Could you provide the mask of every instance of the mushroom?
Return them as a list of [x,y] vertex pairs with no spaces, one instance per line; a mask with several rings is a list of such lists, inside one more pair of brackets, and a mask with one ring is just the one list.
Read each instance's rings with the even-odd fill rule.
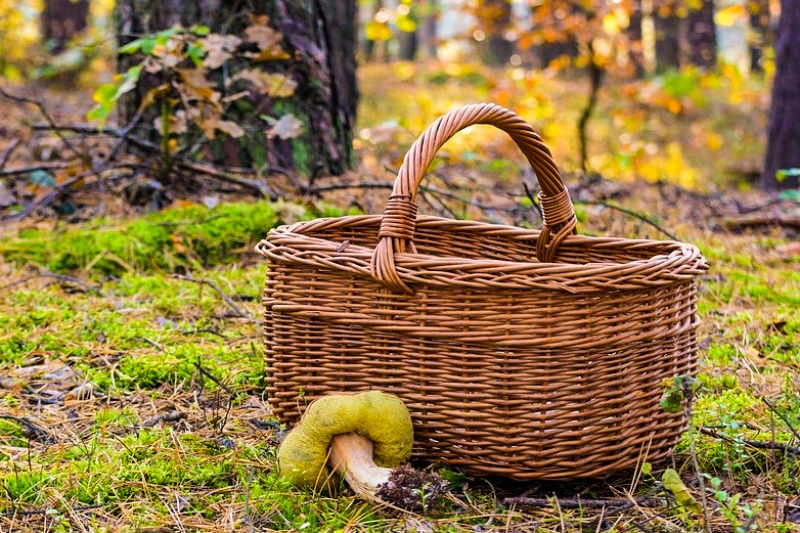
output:
[[321,397],[310,404],[300,422],[285,438],[278,451],[278,463],[281,475],[300,488],[320,489],[328,483],[331,469],[342,475],[358,496],[368,501],[389,503],[409,509],[422,508],[425,501],[434,501],[446,491],[446,482],[436,474],[420,473],[411,476],[408,471],[417,472],[407,467],[399,468],[409,460],[413,444],[413,428],[410,414],[399,397],[378,391],[371,391],[355,394],[340,393]]

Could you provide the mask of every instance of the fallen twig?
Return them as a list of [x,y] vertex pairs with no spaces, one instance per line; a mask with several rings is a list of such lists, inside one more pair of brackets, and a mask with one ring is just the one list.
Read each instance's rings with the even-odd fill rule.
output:
[[3,155],[0,159],[0,171],[2,171],[13,153],[20,144],[20,139],[12,139],[9,144],[9,145]]
[[0,287],[0,291],[24,284],[37,279],[46,278],[53,278],[63,283],[71,283],[79,286],[86,292],[91,292],[102,297],[103,293],[98,289],[89,285],[81,279],[72,276],[54,273],[55,272],[43,271],[33,275],[13,282]]
[[601,206],[621,212],[642,221],[651,226],[672,240],[677,242],[678,238],[664,229],[644,215],[635,211],[602,201],[582,200],[573,200],[574,204]]
[[196,278],[189,276],[175,274],[171,276],[172,278],[195,283],[207,285],[216,291],[221,298],[234,312],[238,316],[257,322],[257,319],[251,314],[237,305],[216,283],[208,279],[202,278]]
[[161,422],[176,422],[181,420],[187,417],[186,413],[181,412],[176,410],[172,410],[165,413],[161,413],[150,418],[146,420],[142,423],[142,427],[148,428],[153,427],[157,424]]
[[[23,510],[12,506],[12,508],[8,510],[0,512],[0,516],[27,516],[44,515],[52,513],[57,508],[51,507],[40,509]],[[75,506],[70,507],[76,512],[81,512],[90,510],[98,509],[116,504],[105,503],[103,504],[95,504]]]
[[786,453],[800,455],[800,447],[790,445],[786,443],[771,441],[763,441],[740,438],[736,438],[720,433],[713,429],[699,426],[698,431],[703,434],[714,438],[731,442],[738,442],[744,444],[753,448],[771,450],[782,450]]
[[7,219],[19,219],[27,216],[36,209],[48,205],[57,199],[63,193],[74,185],[84,180],[89,177],[120,168],[134,168],[142,166],[136,163],[120,163],[117,164],[84,172],[66,181],[61,183],[55,188],[27,206],[18,213],[14,213],[5,217]]
[[82,161],[86,161],[86,155],[80,153],[56,127],[55,122],[48,112],[46,108],[42,102],[38,100],[30,98],[12,95],[7,92],[0,86],[0,95],[17,102],[29,103],[37,107],[54,132],[69,150],[73,153],[75,157]]
[[623,509],[637,505],[647,507],[662,507],[667,504],[666,499],[649,496],[637,499],[616,498],[600,499],[587,499],[579,497],[573,498],[545,498],[513,497],[504,499],[504,505],[508,507],[514,506],[519,509],[524,508],[532,508],[547,507],[555,504],[556,500],[561,508],[575,509],[584,508],[608,508]]
[[56,442],[55,437],[48,431],[44,428],[32,422],[25,417],[21,418],[10,415],[6,415],[0,414],[0,419],[10,420],[15,422],[22,426],[25,433],[26,437],[32,440],[36,440],[46,444],[52,444]]
[[233,396],[233,393],[229,387],[223,383],[215,376],[205,369],[204,369],[199,361],[195,361],[194,364],[195,367],[201,375],[209,379],[231,396]]
[[754,228],[776,226],[787,228],[800,229],[800,217],[788,215],[784,216],[776,214],[758,214],[737,218],[728,218],[721,221],[721,225],[726,229],[731,230],[738,230],[750,228]]
[[[342,183],[308,188],[303,191],[306,194],[315,196],[325,192],[338,190],[359,189],[386,189],[390,190],[394,187],[392,182],[363,182],[361,183]],[[418,191],[455,200],[478,208],[482,210],[491,210],[510,213],[515,208],[488,205],[465,198],[457,194],[427,186],[421,185]]]
[[766,404],[770,410],[772,412],[778,416],[787,426],[788,428],[797,439],[800,440],[800,432],[793,426],[791,422],[784,414],[777,410],[776,406],[774,405],[765,398],[761,397],[762,402]]
[[273,200],[277,200],[277,196],[270,190],[268,186],[260,181],[241,176],[215,168],[209,165],[186,161],[177,160],[177,166],[180,168],[204,174],[226,182],[234,184],[248,188],[264,196]]
[[[58,170],[68,168],[72,163],[42,163],[39,164],[2,170],[0,170],[0,177],[7,176],[12,176],[30,173],[35,171]],[[3,168],[5,162],[0,167]]]

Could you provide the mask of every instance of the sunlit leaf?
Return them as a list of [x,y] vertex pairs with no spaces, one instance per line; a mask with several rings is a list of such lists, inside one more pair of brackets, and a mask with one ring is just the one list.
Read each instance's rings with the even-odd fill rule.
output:
[[295,115],[288,113],[279,118],[266,132],[267,137],[271,138],[276,136],[282,139],[287,139],[294,138],[302,134],[304,130],[304,124]]
[[87,120],[94,121],[104,122],[108,117],[112,108],[101,104],[97,104],[88,112],[86,116]]
[[414,33],[417,29],[417,22],[411,17],[407,15],[404,15],[397,18],[396,25],[399,31],[407,33]]
[[368,22],[365,28],[365,33],[368,40],[379,42],[391,40],[392,32],[388,25],[389,24],[373,21]]
[[195,43],[190,43],[187,48],[186,55],[191,59],[195,66],[199,67],[203,65],[203,59],[202,59],[206,52],[203,48]]
[[686,486],[681,479],[678,473],[674,469],[669,468],[662,474],[662,483],[665,489],[671,492],[675,497],[679,505],[688,510],[698,515],[702,515],[702,507],[691,494]]
[[201,36],[209,35],[210,29],[208,26],[204,25],[193,25],[190,29],[190,31],[196,35]]
[[150,55],[153,51],[153,50],[157,43],[156,39],[152,38],[143,38],[141,45],[141,51],[145,54]]
[[93,100],[99,104],[106,104],[114,101],[120,85],[117,83],[107,83],[99,86],[93,93]]
[[736,4],[717,9],[714,15],[714,20],[716,25],[724,27],[732,27],[747,16],[747,10],[743,4]]
[[179,25],[176,25],[161,31],[156,34],[156,38],[164,42],[169,39],[173,37],[183,30]]
[[142,49],[144,39],[137,39],[119,48],[118,52],[124,54],[134,54]]

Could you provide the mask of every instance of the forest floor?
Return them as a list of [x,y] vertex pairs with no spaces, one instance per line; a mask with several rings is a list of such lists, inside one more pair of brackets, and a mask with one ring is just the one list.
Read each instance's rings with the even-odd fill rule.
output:
[[[79,205],[68,218],[36,216],[2,222],[0,242],[0,532],[101,531],[389,531],[418,532],[719,531],[800,531],[800,382],[800,296],[798,202],[792,193],[779,197],[751,190],[741,180],[759,167],[765,86],[724,73],[715,77],[684,72],[689,79],[665,79],[607,89],[589,133],[592,174],[577,172],[575,129],[585,84],[581,81],[511,72],[507,82],[493,81],[492,72],[471,66],[422,68],[402,65],[362,67],[358,171],[342,179],[317,181],[316,187],[352,185],[316,196],[253,202],[212,189],[174,199],[171,208],[147,214],[119,197],[123,179],[54,205]],[[672,238],[697,245],[712,267],[699,281],[701,363],[691,427],[668,462],[610,480],[556,483],[524,483],[495,478],[473,478],[445,468],[452,492],[441,505],[424,513],[400,513],[361,502],[346,490],[317,495],[292,488],[275,473],[275,452],[282,433],[267,404],[259,299],[268,267],[252,249],[271,227],[298,220],[358,212],[380,213],[403,152],[426,125],[457,102],[496,101],[520,112],[542,135],[563,167],[583,234],[656,239]],[[513,144],[485,128],[472,128],[451,141],[431,169],[421,201],[421,212],[530,227],[542,224],[528,192],[536,187]],[[41,169],[0,180],[0,209],[42,197],[69,177],[46,165],[61,162],[62,141],[49,132],[33,132],[24,124],[35,111],[0,98],[1,155],[18,143],[3,168],[39,165]],[[673,466],[702,508],[698,514],[662,488],[660,473]],[[81,122],[80,97],[45,97],[56,122]]]

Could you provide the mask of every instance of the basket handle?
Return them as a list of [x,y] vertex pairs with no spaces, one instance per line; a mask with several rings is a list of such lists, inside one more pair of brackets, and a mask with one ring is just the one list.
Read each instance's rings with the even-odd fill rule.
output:
[[549,150],[535,131],[521,118],[511,111],[495,104],[472,104],[450,111],[432,123],[413,144],[405,157],[394,184],[393,190],[383,214],[379,231],[379,241],[372,255],[370,268],[373,277],[394,292],[414,293],[398,276],[394,257],[396,253],[417,253],[413,241],[417,208],[415,201],[419,186],[426,170],[442,145],[460,130],[476,124],[492,125],[506,132],[517,144],[533,169],[541,188],[539,195],[543,214],[543,228],[537,241],[536,258],[543,262],[553,262],[558,246],[568,235],[576,232],[576,220],[571,199]]

